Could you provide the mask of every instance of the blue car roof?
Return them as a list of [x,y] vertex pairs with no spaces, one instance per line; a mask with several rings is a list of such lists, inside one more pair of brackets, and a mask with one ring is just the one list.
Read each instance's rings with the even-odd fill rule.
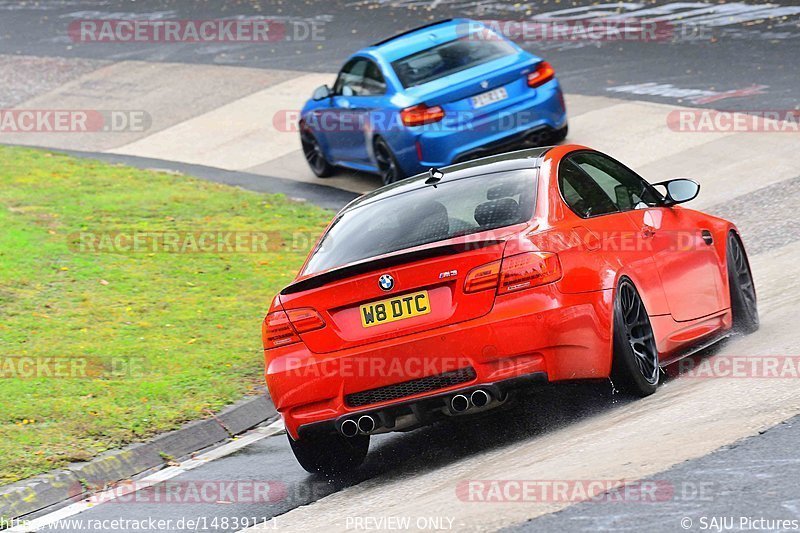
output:
[[432,47],[436,45],[451,41],[466,36],[466,32],[480,26],[479,22],[464,18],[456,18],[443,20],[404,32],[379,42],[363,50],[382,57],[387,61],[391,62]]

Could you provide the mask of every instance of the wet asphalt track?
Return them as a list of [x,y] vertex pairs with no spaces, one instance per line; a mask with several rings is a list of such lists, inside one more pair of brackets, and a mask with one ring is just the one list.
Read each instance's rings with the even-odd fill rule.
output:
[[800,417],[796,417],[757,436],[746,439],[701,458],[689,461],[647,480],[661,486],[673,488],[681,495],[675,499],[656,502],[590,502],[577,504],[562,511],[505,529],[503,533],[554,532],[564,531],[579,532],[609,531],[626,532],[648,531],[653,532],[725,528],[736,530],[760,529],[769,531],[798,529],[791,523],[800,524],[800,488],[795,481],[800,478],[800,459],[796,452],[796,444],[800,434]]
[[[463,458],[545,434],[629,402],[612,394],[608,383],[553,386],[544,385],[526,397],[520,397],[511,405],[479,417],[465,417],[410,432],[373,437],[367,462],[351,476],[332,479],[306,473],[297,464],[286,442],[286,434],[281,434],[266,438],[235,453],[172,479],[170,483],[180,486],[182,482],[270,483],[278,485],[284,494],[271,503],[221,503],[199,504],[127,503],[109,502],[72,517],[76,520],[134,520],[150,517],[172,520],[175,525],[181,520],[204,517],[211,531],[234,531],[238,528],[211,527],[212,520],[256,518],[260,521],[276,517],[288,511],[369,479],[380,477],[389,484],[394,479],[434,470]],[[59,527],[55,523],[48,531],[81,531],[76,527]],[[379,516],[379,509],[367,510]]]

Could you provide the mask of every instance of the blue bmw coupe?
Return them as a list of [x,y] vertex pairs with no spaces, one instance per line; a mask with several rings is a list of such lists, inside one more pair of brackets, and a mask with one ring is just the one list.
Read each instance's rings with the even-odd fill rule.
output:
[[429,169],[514,149],[557,143],[567,136],[567,120],[563,95],[552,66],[479,22],[467,19],[451,19],[437,22],[400,34],[363,49],[351,56],[340,71],[332,88],[325,85],[318,88],[302,109],[299,127],[304,154],[313,172],[320,177],[330,176],[338,166],[379,174],[386,184]]

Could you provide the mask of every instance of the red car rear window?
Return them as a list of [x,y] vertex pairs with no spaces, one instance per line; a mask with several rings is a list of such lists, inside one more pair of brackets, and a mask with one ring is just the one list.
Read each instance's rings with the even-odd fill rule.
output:
[[435,187],[429,185],[362,205],[346,212],[335,221],[318,245],[302,274],[309,275],[373,257],[455,237],[513,225],[530,220],[534,210],[537,169],[525,169],[469,177],[440,183]]

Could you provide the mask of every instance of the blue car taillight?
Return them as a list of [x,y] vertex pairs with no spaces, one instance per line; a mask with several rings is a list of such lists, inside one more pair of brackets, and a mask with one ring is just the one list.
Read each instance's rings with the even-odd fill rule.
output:
[[527,83],[529,87],[534,88],[540,86],[554,78],[555,74],[553,67],[546,61],[543,61],[536,65],[535,70],[527,75]]
[[403,125],[410,126],[417,126],[440,121],[444,118],[444,110],[439,106],[432,106],[430,107],[425,104],[420,104],[403,109],[400,114]]

